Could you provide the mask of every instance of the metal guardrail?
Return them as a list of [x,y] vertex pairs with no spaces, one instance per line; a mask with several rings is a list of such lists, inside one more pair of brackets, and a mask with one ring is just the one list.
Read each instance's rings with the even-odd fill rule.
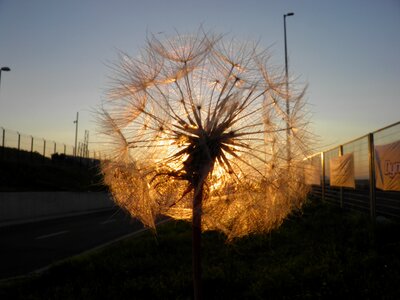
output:
[[[398,122],[368,134],[346,143],[316,154],[309,158],[308,162],[321,170],[321,184],[312,186],[311,196],[320,198],[325,201],[338,205],[346,209],[351,209],[369,213],[372,219],[375,219],[377,215],[393,218],[400,219],[400,192],[394,191],[383,191],[376,188],[375,183],[374,150],[376,146],[392,143],[400,140],[400,122]],[[330,159],[336,157],[343,155],[347,153],[353,153],[354,157],[355,179],[356,189],[334,187],[330,186]]]

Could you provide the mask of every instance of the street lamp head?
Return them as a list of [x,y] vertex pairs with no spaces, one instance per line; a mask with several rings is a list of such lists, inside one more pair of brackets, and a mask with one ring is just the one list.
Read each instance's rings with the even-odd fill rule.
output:
[[0,70],[3,71],[10,71],[12,70],[8,67],[2,67]]
[[292,12],[288,13],[284,15],[285,17],[288,16],[293,16],[294,14],[295,13]]

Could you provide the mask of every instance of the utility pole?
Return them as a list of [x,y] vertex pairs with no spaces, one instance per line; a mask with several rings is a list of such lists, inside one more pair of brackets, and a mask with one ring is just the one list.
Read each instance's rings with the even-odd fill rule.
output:
[[77,154],[77,144],[78,130],[79,114],[79,112],[78,111],[76,115],[76,119],[73,123],[77,124],[76,125],[75,132],[75,142],[74,155],[76,158]]

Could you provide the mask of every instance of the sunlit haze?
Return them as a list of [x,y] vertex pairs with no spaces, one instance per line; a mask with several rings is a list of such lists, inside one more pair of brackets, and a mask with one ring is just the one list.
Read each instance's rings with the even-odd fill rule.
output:
[[0,100],[0,126],[27,134],[73,145],[75,132],[74,118],[79,110],[79,140],[83,140],[84,130],[90,130],[90,149],[98,148],[95,119],[91,113],[105,97],[109,84],[110,69],[107,65],[117,59],[118,49],[135,57],[143,46],[147,37],[152,33],[156,35],[190,32],[196,31],[200,25],[205,29],[236,36],[239,40],[257,40],[262,48],[270,48],[273,63],[282,69],[284,65],[284,47],[283,14],[290,12],[296,13],[287,18],[287,39],[290,77],[308,85],[307,98],[313,115],[312,126],[321,140],[317,147],[321,150],[347,141],[400,120],[400,102],[398,98],[400,93],[400,4],[399,0],[319,1],[208,1],[75,1],[52,1],[48,0],[28,1],[1,0],[0,5],[0,67],[9,67],[11,71],[1,73]]

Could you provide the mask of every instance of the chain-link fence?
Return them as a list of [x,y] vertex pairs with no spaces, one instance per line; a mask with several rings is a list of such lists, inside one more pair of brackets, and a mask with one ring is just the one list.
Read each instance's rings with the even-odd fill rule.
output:
[[71,159],[88,162],[92,160],[100,160],[104,158],[101,152],[99,151],[90,150],[87,144],[79,143],[75,154],[75,147],[73,146],[46,139],[35,137],[0,127],[0,159],[9,161],[34,160],[38,160],[40,157],[44,160],[53,158],[54,159],[58,159],[68,157]]
[[[388,217],[400,218],[400,191],[386,191],[376,188],[375,180],[376,178],[374,158],[375,160],[375,147],[390,144],[400,141],[400,122],[396,123],[329,150],[316,154],[308,159],[308,164],[319,170],[320,170],[320,184],[312,185],[312,196],[339,205],[344,208],[353,209],[370,213],[371,217],[375,219],[377,215]],[[335,187],[330,184],[330,162],[332,158],[338,157],[349,153],[353,153],[354,168],[355,188],[339,187]],[[400,157],[398,163],[400,166]]]

